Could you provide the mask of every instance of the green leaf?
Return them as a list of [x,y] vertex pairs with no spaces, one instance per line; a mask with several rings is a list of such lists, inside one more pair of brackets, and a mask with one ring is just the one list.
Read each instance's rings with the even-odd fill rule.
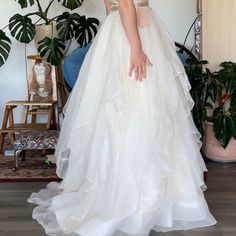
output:
[[227,94],[231,94],[234,90],[233,85],[233,78],[229,78],[226,82],[226,86],[225,84]]
[[217,139],[219,140],[221,136],[223,124],[223,118],[224,118],[223,114],[223,110],[221,108],[217,108],[214,112],[213,116],[214,118],[214,132]]
[[62,2],[62,5],[67,8],[71,10],[72,10],[76,9],[80,7],[84,1],[85,0],[58,0],[58,2]]
[[[233,124],[236,131],[236,116],[235,116],[233,117],[232,118]],[[233,136],[236,140],[236,135],[234,134],[233,135]]]
[[236,135],[236,125],[234,122],[233,116],[232,118],[230,115],[230,113],[224,113],[224,111],[222,109],[218,108],[214,111],[214,130],[215,136],[220,142],[224,148],[227,146],[232,136]]
[[225,116],[223,116],[223,124],[221,132],[221,136],[220,134],[219,139],[220,140],[223,147],[226,147],[228,143],[229,140],[228,139],[229,134],[228,136],[227,123],[227,121]]
[[16,0],[14,1],[18,1],[19,5],[20,3],[21,8],[27,8],[30,4],[30,6],[34,5],[35,1],[33,0]]
[[58,38],[55,38],[51,39],[47,37],[45,38],[39,42],[39,46],[38,49],[42,57],[46,56],[47,57],[47,61],[53,65],[57,66],[61,64],[61,61],[64,54],[63,53],[65,49],[65,46],[62,40]]
[[217,74],[218,80],[222,83],[223,83],[227,93],[230,94],[232,94],[236,89],[236,64],[230,61],[228,62],[224,62],[220,64],[222,68]]
[[9,28],[12,36],[16,38],[19,41],[23,43],[28,43],[32,41],[34,39],[35,35],[35,27],[31,20],[27,15],[23,16],[19,14],[15,14],[14,16],[10,18],[9,23]]
[[228,118],[227,116],[227,122],[229,127],[230,135],[231,136],[236,137],[236,123],[235,125],[233,117],[229,116]]
[[1,29],[0,32],[0,68],[4,63],[5,65],[5,63],[8,58],[11,48],[10,45],[11,47],[11,41]]
[[67,12],[66,12],[57,18],[57,23],[56,27],[58,32],[58,36],[64,41],[72,39],[74,36],[74,29],[77,24],[79,24],[80,20],[80,15],[76,13],[71,14]]
[[201,99],[203,103],[206,103],[208,99],[209,95],[209,90],[208,92],[209,88],[208,90],[208,85],[206,82],[203,84],[202,91]]
[[231,106],[236,106],[236,90],[231,96]]
[[211,103],[207,102],[205,104],[206,109],[207,108],[211,108],[212,110],[213,106]]
[[195,106],[192,111],[194,121],[197,128],[201,134],[202,138],[203,137],[204,131],[204,126],[203,124],[205,123],[201,122],[204,120],[204,110],[199,109],[198,110]]
[[229,122],[229,117],[226,116],[226,128],[227,126],[226,131],[226,143],[224,144],[226,148],[227,146],[230,141],[230,140],[234,135],[233,134],[233,130],[231,130],[230,121]]
[[75,37],[78,43],[81,47],[85,46],[92,41],[97,32],[97,28],[99,24],[99,21],[95,18],[88,18],[87,20],[85,16],[81,16],[79,22],[74,28]]

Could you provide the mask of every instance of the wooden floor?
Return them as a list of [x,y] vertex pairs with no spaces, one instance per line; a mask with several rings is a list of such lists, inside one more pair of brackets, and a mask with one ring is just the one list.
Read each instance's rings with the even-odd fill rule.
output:
[[[207,163],[209,170],[207,180],[208,189],[206,193],[206,197],[212,212],[219,222],[216,226],[201,228],[189,231],[174,232],[168,233],[162,233],[152,232],[150,236],[226,236],[236,236],[236,164],[231,164],[225,165],[213,163]],[[0,183],[0,236],[42,236],[46,235],[40,225],[38,225],[35,221],[31,219],[31,215],[33,206],[25,201],[29,196],[31,192],[37,191],[45,186],[45,183]]]

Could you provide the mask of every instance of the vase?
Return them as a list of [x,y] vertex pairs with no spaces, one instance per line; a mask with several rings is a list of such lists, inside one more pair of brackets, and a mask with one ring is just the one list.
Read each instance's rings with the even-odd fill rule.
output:
[[206,122],[205,125],[205,130],[203,144],[203,153],[206,158],[213,161],[223,163],[229,163],[236,162],[236,140],[232,137],[229,142],[228,145],[224,148],[221,144],[216,138],[214,134],[213,125],[214,124],[210,122]]
[[53,38],[53,37],[57,37],[58,35],[56,27],[56,25],[52,23],[51,23],[48,25],[43,24],[37,25],[35,26],[36,30],[35,38],[34,39],[36,47],[38,47],[38,45],[39,41],[40,41],[46,37]]

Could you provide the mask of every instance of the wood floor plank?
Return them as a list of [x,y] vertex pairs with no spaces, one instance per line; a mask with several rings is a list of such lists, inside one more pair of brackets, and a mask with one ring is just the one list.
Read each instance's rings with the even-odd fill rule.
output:
[[[208,189],[205,194],[207,200],[211,211],[218,221],[217,225],[214,226],[184,231],[176,231],[165,233],[155,232],[151,232],[150,236],[236,236],[236,183],[235,185],[236,177],[236,164],[221,164],[209,162],[207,164],[208,169],[207,182]],[[31,216],[34,205],[27,203],[26,200],[32,192],[35,192],[46,186],[46,183],[0,183],[0,236],[46,236],[46,235],[43,229]]]

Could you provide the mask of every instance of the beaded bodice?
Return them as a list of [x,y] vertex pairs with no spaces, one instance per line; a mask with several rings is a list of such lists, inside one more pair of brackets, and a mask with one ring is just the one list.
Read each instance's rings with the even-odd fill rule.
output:
[[[134,0],[134,4],[142,6],[140,5],[148,5],[149,0]],[[110,0],[111,5],[115,6],[119,6],[119,0]]]

